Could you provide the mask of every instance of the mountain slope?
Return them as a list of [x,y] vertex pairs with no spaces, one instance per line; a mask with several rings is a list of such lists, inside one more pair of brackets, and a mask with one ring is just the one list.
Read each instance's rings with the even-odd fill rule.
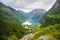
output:
[[[56,40],[54,39],[59,40],[60,40],[60,0],[57,0],[56,2],[50,10],[43,16],[41,21],[43,22],[41,22],[42,26],[40,26],[40,27],[35,29],[35,30],[32,31],[33,33],[38,32],[34,37],[33,40],[35,40],[40,37],[40,40],[43,39],[41,40],[45,40],[46,37],[43,36],[48,36],[46,40]],[[39,30],[39,28],[40,28],[40,29]],[[41,38],[41,36],[42,36],[42,37]],[[49,39],[49,37],[50,37],[50,38]]]
[[[26,34],[27,34],[27,30],[20,24],[25,21],[25,17],[21,15],[19,14],[21,13],[19,13],[14,9],[10,7],[5,5],[2,3],[0,3],[0,40],[8,40],[6,39],[10,40],[11,39],[11,40],[15,39],[16,36],[17,40],[22,37]],[[9,38],[10,36],[10,39]]]
[[60,0],[57,0],[56,2],[50,10],[45,14],[43,18],[44,18],[44,23],[42,20],[42,24],[46,26],[51,25],[57,24],[60,23]]
[[[22,24],[22,22],[26,20],[24,20],[25,18],[25,17],[19,13],[14,9],[1,3],[0,4],[0,11],[1,19],[3,15],[4,17],[3,18],[13,21],[21,22]],[[23,18],[22,19],[22,17],[23,17]]]
[[42,9],[36,9],[28,13],[28,17],[30,20],[30,22],[34,23],[38,23],[39,21],[39,19],[40,21],[43,15],[44,15],[46,11]]

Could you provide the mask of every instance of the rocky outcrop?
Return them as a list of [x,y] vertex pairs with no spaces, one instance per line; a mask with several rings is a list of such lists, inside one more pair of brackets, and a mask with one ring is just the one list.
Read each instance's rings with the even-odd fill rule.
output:
[[52,38],[48,37],[50,36],[45,35],[43,36],[41,36],[37,39],[40,40],[58,40],[54,38]]
[[27,35],[26,35],[21,39],[19,40],[28,40],[33,38],[33,34],[29,34]]

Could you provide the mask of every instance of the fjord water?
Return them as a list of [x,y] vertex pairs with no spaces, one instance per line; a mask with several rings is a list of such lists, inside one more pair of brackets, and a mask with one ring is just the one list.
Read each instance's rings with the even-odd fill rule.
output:
[[38,20],[36,20],[30,19],[29,22],[33,24],[37,24],[38,22]]
[[27,25],[33,24],[31,25],[39,23],[38,22],[38,20],[36,20],[30,19],[26,21],[21,24],[29,24]]
[[[19,40],[19,39],[22,39],[22,40],[60,40],[60,0],[57,0],[56,2],[53,6],[48,12],[44,14],[44,12],[45,12],[44,9],[43,12],[41,11],[42,9],[41,10],[40,9],[39,10],[36,9],[36,10],[34,10],[34,11],[30,12],[31,14],[28,14],[28,16],[26,14],[24,14],[24,12],[21,11],[17,11],[16,10],[8,6],[7,6],[1,3],[0,3],[0,40]],[[22,25],[23,22],[25,22],[25,24],[32,24],[32,25]],[[45,15],[42,15],[42,13]],[[33,24],[36,24],[33,26]],[[27,18],[29,18],[28,20]],[[39,24],[37,24],[39,22]],[[28,26],[28,29],[27,29]],[[28,17],[26,18],[26,17]],[[25,27],[25,26],[27,26]],[[23,15],[22,14],[23,14]],[[43,17],[42,16],[43,16]],[[43,18],[43,19],[42,18]],[[41,19],[42,19],[42,20]],[[25,21],[26,21],[26,22]]]
[[[36,33],[37,34],[32,38],[30,37],[26,40],[30,39],[28,40],[60,40],[60,0],[57,0],[56,2],[50,10],[45,14],[43,18],[44,18],[45,22],[42,21],[42,28],[38,29],[40,28],[37,28],[33,31],[32,32],[36,31],[36,32],[40,31],[38,32],[40,33]],[[39,30],[37,31],[35,30]],[[33,22],[34,22],[34,21],[33,20]],[[28,34],[28,36],[29,36],[29,35]],[[31,35],[30,34],[30,36],[31,36]],[[24,37],[23,36],[23,38],[24,38]],[[27,37],[26,36],[26,38],[27,38]],[[34,34],[35,34],[35,33],[34,33]]]

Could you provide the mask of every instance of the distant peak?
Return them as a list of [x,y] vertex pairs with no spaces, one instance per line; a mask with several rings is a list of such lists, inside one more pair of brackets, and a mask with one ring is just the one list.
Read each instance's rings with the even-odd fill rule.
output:
[[37,11],[35,10],[40,11],[47,11],[43,9],[36,9],[32,11]]

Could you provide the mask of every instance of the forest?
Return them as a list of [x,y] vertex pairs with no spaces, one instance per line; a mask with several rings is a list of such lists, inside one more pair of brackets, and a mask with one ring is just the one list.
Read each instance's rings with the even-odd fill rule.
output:
[[[51,9],[48,11],[47,12],[44,10],[43,9],[39,9],[39,10],[36,9],[31,12],[30,12],[31,14],[25,14],[24,12],[21,12],[21,11],[20,12],[15,10],[15,9],[13,9],[12,7],[6,5],[0,2],[0,40],[60,40],[60,0],[57,0]],[[31,20],[34,20],[32,25],[28,25],[27,23],[26,25],[22,25],[22,23],[29,19],[31,23],[32,22]],[[31,18],[31,15],[33,15],[33,17]],[[24,39],[24,37],[26,38],[27,37],[27,39]],[[31,20],[30,19],[31,18]],[[36,21],[36,20],[38,20]],[[34,24],[34,23],[36,23]],[[29,35],[29,34],[31,34]],[[42,36],[44,36],[42,37]],[[22,13],[23,13],[23,14]],[[33,13],[33,14],[32,13]],[[40,13],[40,14],[39,14]],[[24,15],[23,14],[24,14]],[[28,35],[28,36],[27,35]],[[44,37],[44,38],[43,38]]]

